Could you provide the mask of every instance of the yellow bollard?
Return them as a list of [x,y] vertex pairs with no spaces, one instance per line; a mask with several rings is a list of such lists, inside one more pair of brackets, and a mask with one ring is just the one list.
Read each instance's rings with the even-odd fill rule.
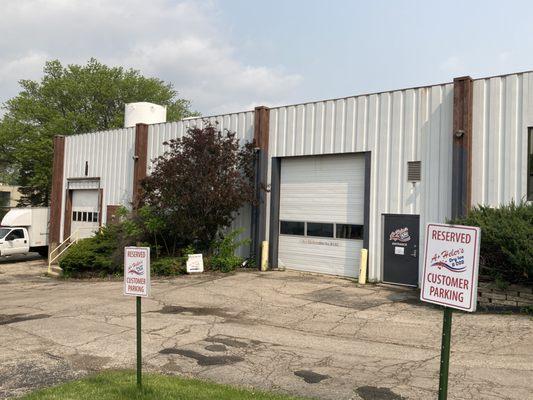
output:
[[359,284],[365,284],[366,282],[367,269],[368,251],[367,249],[361,249],[360,264],[360,269],[359,278],[358,280]]
[[268,241],[263,241],[262,244],[261,263],[261,271],[266,271],[268,268],[268,259],[269,245]]

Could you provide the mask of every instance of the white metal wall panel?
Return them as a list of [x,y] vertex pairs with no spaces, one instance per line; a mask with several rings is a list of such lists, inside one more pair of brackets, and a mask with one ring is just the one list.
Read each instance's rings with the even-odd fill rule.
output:
[[[253,140],[254,136],[254,111],[243,112],[204,118],[201,117],[174,122],[150,125],[148,131],[148,155],[147,172],[149,175],[153,165],[153,160],[164,154],[167,148],[163,143],[172,139],[177,139],[182,137],[187,133],[187,129],[194,126],[203,127],[206,121],[217,124],[221,131],[227,130],[235,132],[241,144]],[[244,232],[240,235],[240,239],[251,238],[251,206],[247,205],[238,212],[229,230],[244,228]],[[238,249],[238,254],[244,257],[248,256],[250,248],[248,244]]]
[[[342,223],[362,225],[364,221],[364,184],[365,164],[364,155],[349,154],[329,156],[284,158],[281,163],[280,196],[280,220],[311,222]],[[282,234],[279,238],[279,265],[289,268],[336,275],[356,277],[359,271],[359,256],[363,241],[331,238],[296,236]]]
[[102,221],[106,221],[106,205],[111,204],[130,206],[132,200],[133,180],[133,167],[134,163],[133,156],[134,148],[135,128],[124,128],[120,129],[69,136],[65,137],[65,148],[63,192],[63,209],[61,215],[61,238],[63,238],[65,195],[68,178],[74,178],[85,177],[85,162],[89,163],[87,177],[100,177],[100,182],[103,193]]
[[480,204],[494,206],[508,203],[512,200],[519,201],[527,197],[527,143],[528,127],[533,127],[533,72],[522,73],[474,80],[473,119],[472,184],[472,205]]
[[[367,95],[274,108],[270,109],[270,137],[269,152],[271,157],[281,157],[371,151],[369,274],[370,279],[381,280],[382,225],[381,214],[386,213],[420,214],[421,228],[429,221],[444,221],[451,215],[451,174],[453,87],[452,83],[440,85]],[[422,164],[422,181],[413,185],[407,181],[407,161],[420,160]],[[423,242],[423,228],[420,233]]]

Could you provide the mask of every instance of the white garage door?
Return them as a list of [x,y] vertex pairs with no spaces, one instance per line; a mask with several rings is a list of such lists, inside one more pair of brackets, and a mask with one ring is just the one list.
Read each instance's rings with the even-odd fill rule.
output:
[[78,237],[82,238],[91,237],[99,228],[99,191],[90,189],[72,190],[72,213],[71,232],[73,233],[78,229]]
[[280,201],[280,227],[278,264],[287,268],[313,272],[355,277],[359,274],[359,259],[363,241],[364,207],[364,173],[365,161],[363,155],[330,155],[326,156],[287,158],[281,160]]

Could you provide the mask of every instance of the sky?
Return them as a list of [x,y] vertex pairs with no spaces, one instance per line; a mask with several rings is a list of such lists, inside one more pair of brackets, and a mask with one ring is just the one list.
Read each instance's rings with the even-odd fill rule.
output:
[[0,0],[0,103],[18,94],[20,79],[40,79],[45,61],[58,58],[62,63],[86,63],[91,56],[108,65],[139,69],[143,75],[157,77],[173,84],[180,97],[191,100],[193,109],[207,115],[247,110],[259,105],[274,106],[453,81],[454,77],[469,75],[475,78],[533,69],[533,1],[451,0],[434,1],[396,0],[270,0],[266,1],[248,0]]

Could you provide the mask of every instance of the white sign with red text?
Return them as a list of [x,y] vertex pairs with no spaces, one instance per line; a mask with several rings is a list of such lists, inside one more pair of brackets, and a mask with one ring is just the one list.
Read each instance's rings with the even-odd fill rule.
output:
[[125,247],[124,252],[125,257],[124,262],[124,295],[144,297],[148,297],[150,293],[150,247]]
[[426,229],[424,266],[420,300],[462,310],[472,312],[476,310],[479,261],[480,233],[480,228],[476,227],[428,223]]

